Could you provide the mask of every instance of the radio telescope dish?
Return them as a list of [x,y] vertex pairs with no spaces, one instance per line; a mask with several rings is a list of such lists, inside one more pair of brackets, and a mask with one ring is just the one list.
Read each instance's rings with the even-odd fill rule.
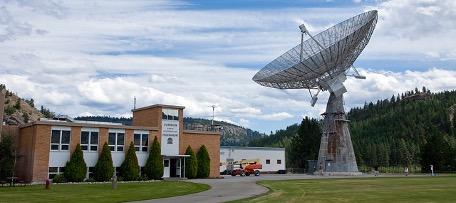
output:
[[[317,100],[317,96],[319,92],[328,90],[331,94],[327,104],[326,112],[322,114],[324,116],[323,125],[323,132],[317,166],[320,170],[334,174],[334,172],[354,174],[359,173],[358,170],[348,127],[348,121],[346,118],[343,106],[343,94],[347,91],[343,84],[347,76],[353,76],[358,79],[365,79],[365,76],[360,75],[353,64],[369,41],[375,27],[378,17],[377,11],[373,10],[358,15],[348,19],[316,35],[312,36],[304,25],[299,26],[301,33],[301,43],[286,52],[268,64],[252,77],[254,81],[263,86],[284,89],[308,89],[311,94],[311,105],[313,106]],[[311,89],[318,89],[317,93],[312,96]],[[304,41],[304,34],[308,35],[310,38]],[[350,68],[354,70],[354,74],[348,74]]]

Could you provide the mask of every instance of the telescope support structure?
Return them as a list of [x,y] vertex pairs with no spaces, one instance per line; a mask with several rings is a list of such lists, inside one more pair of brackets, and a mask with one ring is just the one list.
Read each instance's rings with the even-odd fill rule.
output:
[[317,171],[314,172],[321,175],[361,175],[358,169],[352,143],[349,128],[349,120],[347,120],[343,105],[343,93],[338,96],[331,92],[327,105],[326,112],[322,114],[324,118],[322,125],[322,134],[317,165]]

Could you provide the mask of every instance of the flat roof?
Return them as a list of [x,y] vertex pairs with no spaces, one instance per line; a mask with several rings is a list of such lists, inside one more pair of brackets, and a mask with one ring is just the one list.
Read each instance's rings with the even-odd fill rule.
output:
[[46,125],[59,126],[80,127],[102,128],[121,129],[145,130],[159,131],[157,127],[136,126],[121,125],[113,124],[102,124],[92,123],[74,122],[56,121],[52,121],[48,120],[50,121],[37,121],[25,124],[20,126],[20,128],[23,128],[35,125]]
[[220,146],[220,149],[236,149],[253,150],[272,150],[281,151],[285,151],[285,148],[271,147],[250,147],[234,146]]
[[144,110],[158,107],[166,108],[177,109],[183,109],[186,107],[182,106],[171,105],[159,104],[153,104],[155,105],[151,105],[147,106],[134,109],[132,109],[132,112]]

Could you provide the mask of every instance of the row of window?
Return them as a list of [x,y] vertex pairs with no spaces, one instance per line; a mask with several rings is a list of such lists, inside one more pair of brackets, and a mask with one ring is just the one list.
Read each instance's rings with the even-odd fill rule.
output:
[[[276,164],[281,164],[282,163],[280,159],[278,159],[277,161],[276,159]],[[266,159],[266,164],[271,164],[270,161],[271,163],[270,159]]]
[[[67,130],[52,130],[51,139],[51,151],[68,151],[70,143],[71,135],[71,131]],[[95,131],[81,131],[80,143],[82,151],[98,151],[99,139],[99,133]],[[124,151],[124,144],[125,134],[121,132],[109,132],[108,137],[108,144],[111,151]],[[135,150],[137,151],[148,152],[148,133],[134,133],[134,140]]]

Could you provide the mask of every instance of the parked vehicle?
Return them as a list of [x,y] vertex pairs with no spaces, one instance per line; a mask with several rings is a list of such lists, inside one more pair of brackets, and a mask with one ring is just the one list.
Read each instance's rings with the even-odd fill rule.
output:
[[256,175],[254,176],[258,176],[260,175],[260,171],[257,169],[262,169],[262,164],[258,162],[260,161],[258,160],[245,160],[238,162],[234,162],[231,168],[231,173],[229,173],[233,176],[239,175],[242,176],[249,176],[252,174]]

